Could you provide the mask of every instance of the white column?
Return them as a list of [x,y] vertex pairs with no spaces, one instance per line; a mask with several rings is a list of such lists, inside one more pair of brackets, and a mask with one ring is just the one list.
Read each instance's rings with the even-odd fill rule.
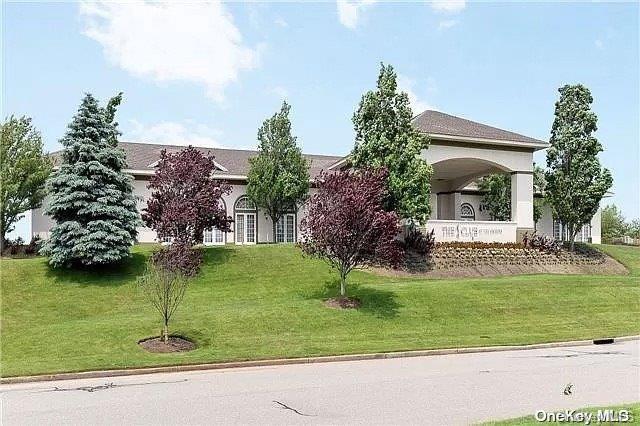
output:
[[514,172],[511,176],[511,220],[517,223],[518,230],[522,230],[522,234],[526,231],[531,231],[534,229],[533,210],[533,174],[530,172]]
[[461,220],[461,212],[460,207],[462,203],[461,193],[459,192],[454,192],[454,194],[452,194],[453,209],[454,219],[457,220]]

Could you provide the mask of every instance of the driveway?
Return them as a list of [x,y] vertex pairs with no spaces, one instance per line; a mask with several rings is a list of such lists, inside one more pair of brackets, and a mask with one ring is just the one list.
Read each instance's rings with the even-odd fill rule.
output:
[[3,425],[36,424],[337,424],[463,424],[531,414],[540,409],[550,410],[627,403],[640,401],[640,365],[638,340],[607,345],[390,359],[175,373],[9,385],[0,386]]

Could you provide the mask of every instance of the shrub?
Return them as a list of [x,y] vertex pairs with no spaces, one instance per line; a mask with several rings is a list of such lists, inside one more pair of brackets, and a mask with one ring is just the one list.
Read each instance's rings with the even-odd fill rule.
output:
[[403,246],[404,246],[405,251],[412,251],[422,256],[431,257],[436,244],[435,239],[435,231],[424,233],[415,227],[410,227],[405,237]]
[[20,237],[19,237],[14,240],[6,240],[4,249],[2,253],[3,256],[25,256],[29,257],[36,256],[38,253],[39,248],[42,241],[39,237],[36,236],[32,238],[29,244],[25,244],[24,240]]
[[547,253],[558,253],[561,247],[559,243],[554,239],[548,236],[544,236],[538,235],[535,231],[529,236],[527,232],[523,237],[523,244],[525,248],[531,248],[540,250]]

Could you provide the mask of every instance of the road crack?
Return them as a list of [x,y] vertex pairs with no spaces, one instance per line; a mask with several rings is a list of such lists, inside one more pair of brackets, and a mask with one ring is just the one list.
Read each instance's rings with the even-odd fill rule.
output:
[[302,413],[296,409],[292,408],[281,402],[276,400],[273,400],[273,402],[280,405],[282,409],[285,409],[290,410],[301,416],[308,416],[313,417],[316,415]]

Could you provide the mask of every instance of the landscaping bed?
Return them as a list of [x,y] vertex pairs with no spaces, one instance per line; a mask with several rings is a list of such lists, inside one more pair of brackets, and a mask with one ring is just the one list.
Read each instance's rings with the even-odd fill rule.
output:
[[469,277],[486,277],[506,275],[537,274],[568,274],[613,275],[627,274],[628,270],[620,262],[591,246],[584,244],[577,244],[574,253],[564,248],[557,251],[545,251],[535,248],[525,247],[521,244],[511,243],[504,244],[496,243],[437,243],[430,258],[410,251],[402,268],[395,270],[380,268],[373,269],[378,273],[390,276],[418,276],[438,278]]

